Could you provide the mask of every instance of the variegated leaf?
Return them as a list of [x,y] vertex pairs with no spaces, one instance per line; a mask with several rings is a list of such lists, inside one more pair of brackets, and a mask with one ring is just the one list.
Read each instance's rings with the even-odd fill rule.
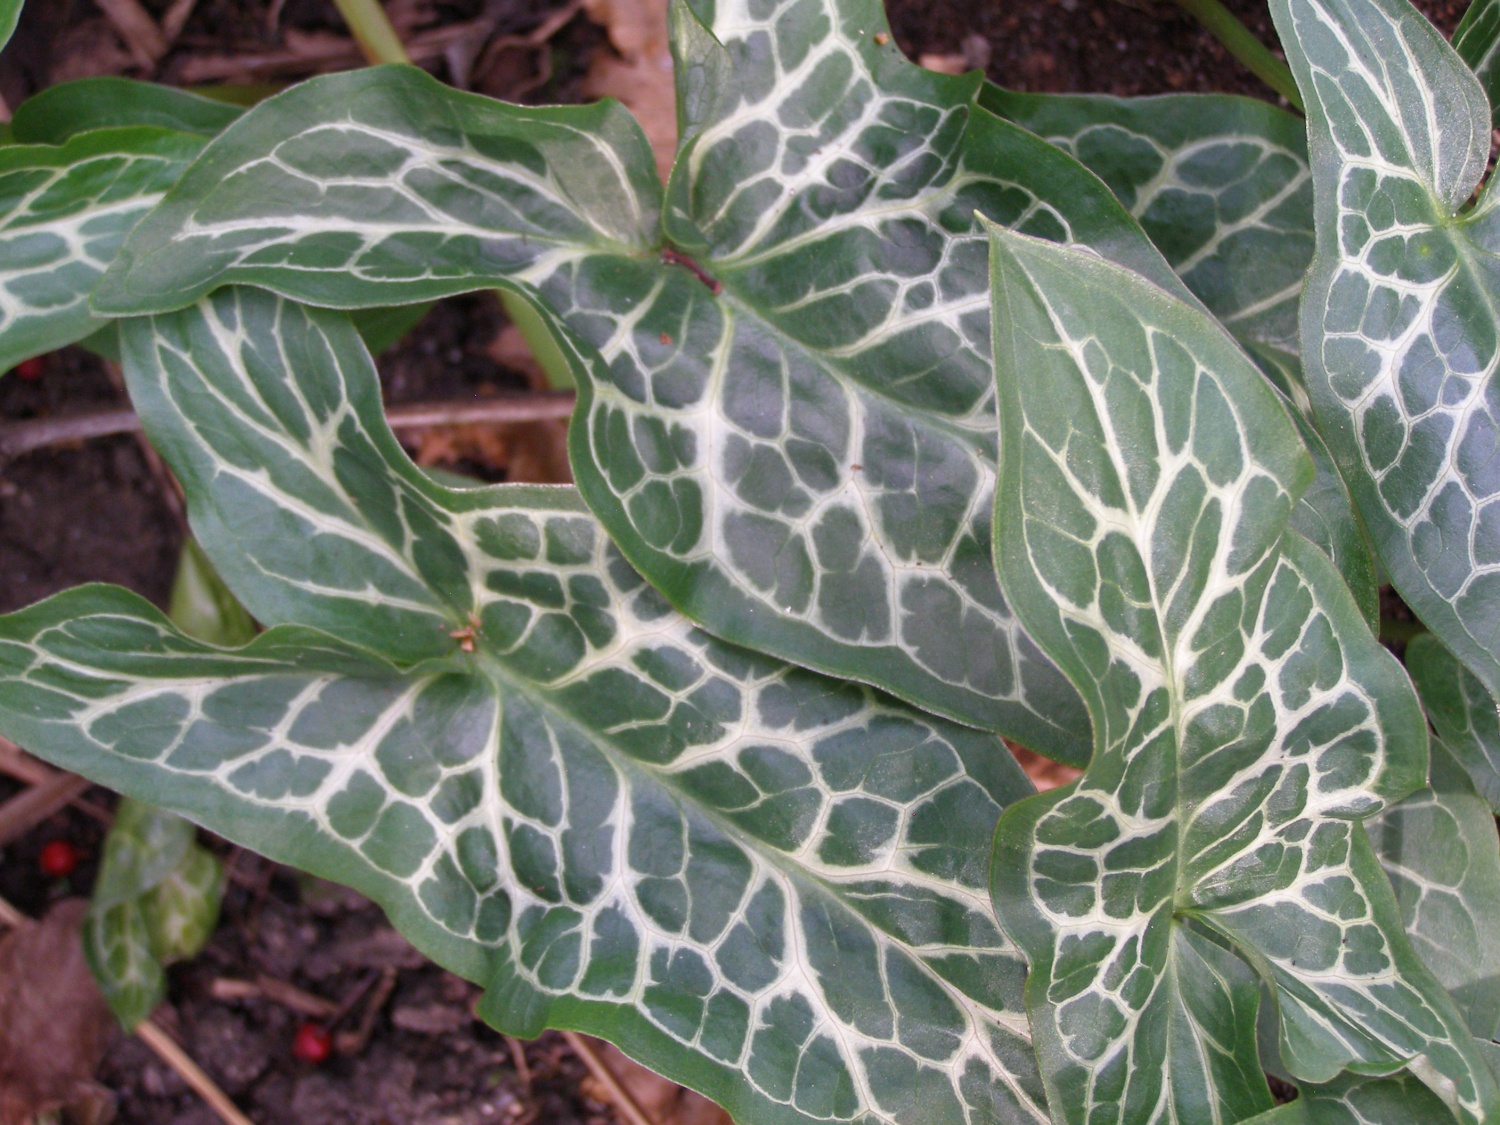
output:
[[1261,102],[1224,95],[1179,95],[1126,99],[1092,95],[1024,94],[985,84],[981,102],[1075,156],[1109,186],[1193,292],[1247,350],[1277,386],[1297,406],[1300,433],[1314,459],[1317,477],[1295,506],[1290,525],[1316,543],[1336,563],[1372,627],[1379,623],[1378,585],[1369,544],[1338,469],[1313,423],[1297,354],[1297,307],[1313,248],[1312,183],[1307,163],[1305,130],[1299,118]]
[[1313,250],[1312,182],[1307,160],[1305,129],[1298,117],[1260,101],[1225,95],[1177,95],[1125,99],[1093,95],[1026,94],[986,85],[981,103],[1070,153],[1107,183],[1193,292],[1238,340],[1298,354],[1297,306]]
[[998,830],[993,884],[1002,922],[1031,962],[1026,999],[1054,1117],[1067,1122],[1239,1121],[1270,1105],[1258,1067],[1242,1058],[1254,1037],[1254,1009],[1226,990],[1211,1002],[1186,981],[1191,924],[1215,935],[1257,968],[1279,1007],[1283,1053],[1300,1079],[1322,1082],[1349,1066],[1393,1072],[1410,1061],[1467,1122],[1500,1109],[1500,1096],[1451,1000],[1408,945],[1395,901],[1358,820],[1413,791],[1426,778],[1425,727],[1415,696],[1396,661],[1375,642],[1329,560],[1285,524],[1312,471],[1288,411],[1243,353],[1212,319],[1111,263],[996,229],[991,236],[1002,456],[995,547],[1003,585],[1028,631],[1081,690],[1095,727],[1095,757],[1079,781],[1011,808]]
[[150,1014],[165,996],[164,964],[194,955],[212,933],[218,914],[221,872],[216,859],[194,841],[195,826],[171,813],[128,797],[119,803],[106,841],[101,867],[81,934],[85,955],[110,1007],[123,1026],[131,1030]]
[[1453,997],[1475,1037],[1491,1041],[1500,1033],[1500,862],[1500,843],[1493,814],[1458,762],[1440,740],[1432,743],[1429,785],[1366,822],[1366,830],[1397,897],[1407,932],[1415,949]]
[[76,136],[61,145],[12,145],[0,147],[0,372],[23,359],[84,338],[104,324],[90,314],[87,302],[91,290],[136,222],[153,207],[202,147],[202,138],[158,128],[102,129]]
[[374,370],[346,319],[246,289],[226,289],[183,312],[125,322],[127,376],[145,426],[184,481],[198,538],[255,616],[277,625],[244,649],[223,652],[188,640],[131,594],[92,586],[0,620],[0,729],[42,755],[184,813],[235,840],[373,895],[421,949],[487,988],[486,1017],[519,1036],[562,1025],[611,1037],[657,1070],[710,1094],[747,1122],[1032,1123],[1046,1118],[1020,994],[1024,963],[997,927],[986,891],[989,842],[1001,808],[1031,789],[997,738],[713,639],[676,613],[628,566],[570,488],[442,488],[405,460],[383,420]]
[[[124,797],[105,841],[103,860],[83,926],[82,941],[92,971],[118,1020],[131,1031],[165,998],[165,964],[193,956],[209,938],[216,923],[221,894],[221,869],[213,856],[195,842],[196,828],[175,814]],[[171,595],[172,623],[190,636],[222,647],[245,644],[257,634],[255,624],[225,587],[196,543],[189,537],[182,549]]]
[[537,300],[578,370],[581,400],[570,443],[579,487],[624,552],[679,607],[722,637],[891,690],[933,711],[1009,734],[1046,752],[1081,762],[1088,739],[1078,698],[1018,630],[994,579],[988,546],[994,448],[984,241],[974,226],[974,211],[1052,238],[1081,242],[1187,293],[1101,183],[1053,147],[971,105],[977,81],[938,76],[909,65],[886,43],[877,0],[791,0],[673,8],[685,145],[671,181],[664,228],[650,149],[622,109],[523,110],[453,93],[412,70],[379,70],[316,81],[264,104],[230,129],[137,233],[96,296],[96,307],[122,314],[172,307],[230,280],[262,285],[303,300],[348,307],[499,283]]
[[1500,392],[1498,314],[1500,223],[1492,190],[1471,210],[1465,206],[1487,164],[1490,126],[1487,102],[1477,80],[1434,28],[1405,0],[1275,0],[1273,11],[1309,112],[1318,242],[1303,308],[1304,363],[1319,427],[1337,457],[1393,583],[1420,617],[1493,691],[1500,691]]
[[1491,120],[1496,127],[1500,127],[1500,4],[1493,0],[1473,0],[1453,35],[1452,44],[1458,54],[1481,81],[1491,108]]
[[1455,1119],[1440,1099],[1412,1074],[1405,1072],[1396,1075],[1373,1077],[1347,1073],[1326,1084],[1298,1084],[1298,1099],[1252,1119],[1244,1125],[1452,1125]]
[[1480,794],[1496,812],[1500,814],[1500,704],[1468,670],[1432,634],[1421,634],[1408,643],[1405,654],[1407,667],[1418,689],[1429,718],[1441,739],[1463,766]]

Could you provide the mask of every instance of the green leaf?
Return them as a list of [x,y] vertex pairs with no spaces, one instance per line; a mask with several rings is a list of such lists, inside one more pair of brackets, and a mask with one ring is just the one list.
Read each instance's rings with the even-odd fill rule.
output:
[[1299,1084],[1297,1100],[1249,1120],[1244,1125],[1418,1125],[1447,1125],[1455,1119],[1440,1099],[1426,1086],[1408,1071],[1393,1076],[1373,1077],[1346,1073],[1331,1082],[1322,1084]]
[[1004,815],[997,836],[993,888],[1003,925],[1028,956],[1027,1004],[1054,1118],[1071,1123],[1240,1120],[1270,1105],[1258,1068],[1239,1057],[1254,1039],[1254,1005],[1186,980],[1187,921],[1215,935],[1256,968],[1279,1007],[1284,1057],[1302,1080],[1323,1081],[1350,1066],[1393,1072],[1417,1055],[1431,1084],[1472,1123],[1500,1107],[1500,1097],[1449,997],[1409,947],[1398,908],[1358,820],[1409,794],[1426,779],[1425,726],[1415,695],[1394,658],[1377,644],[1328,558],[1285,525],[1313,470],[1285,405],[1214,320],[1109,262],[996,229],[991,234],[1002,457],[996,516],[996,555],[1004,588],[1030,633],[1081,691],[1095,726],[1095,756],[1079,782],[1018,804]]
[[1492,124],[1500,128],[1500,4],[1493,0],[1472,0],[1452,39],[1453,48],[1480,80],[1490,103]]
[[268,631],[244,648],[227,652],[188,640],[135,596],[105,587],[79,589],[0,621],[0,728],[47,757],[190,816],[224,836],[372,895],[422,950],[488,989],[483,1012],[503,1030],[526,1037],[555,1025],[601,1034],[755,1124],[840,1119],[932,1125],[1045,1120],[1021,997],[1023,962],[996,925],[986,890],[990,838],[1001,809],[1031,789],[998,738],[715,640],[676,613],[624,562],[572,489],[510,486],[446,490],[407,461],[383,421],[374,370],[346,318],[246,289],[226,289],[187,311],[124,323],[127,373],[143,422],[184,483],[198,540]]
[[60,145],[81,134],[99,129],[145,126],[198,135],[206,139],[216,135],[241,115],[241,109],[176,88],[110,76],[105,76],[60,83],[35,94],[16,109],[10,126],[16,143]]
[[7,45],[16,28],[23,6],[24,0],[0,0],[0,49]]
[[1308,107],[1318,241],[1303,307],[1304,363],[1320,429],[1344,472],[1391,580],[1419,616],[1494,692],[1500,691],[1500,478],[1493,450],[1500,438],[1497,323],[1500,233],[1492,190],[1471,211],[1464,208],[1487,164],[1490,128],[1488,107],[1478,81],[1433,27],[1404,0],[1276,0],[1272,10]]
[[660,187],[646,140],[631,115],[616,103],[560,107],[519,107],[451,90],[414,67],[384,66],[310,80],[259,104],[228,128],[135,233],[92,298],[95,308],[104,314],[133,314],[181,307],[223,283],[248,281],[316,303],[344,308],[425,301],[502,282],[530,285],[594,256],[630,260],[657,248]]
[[194,842],[195,826],[173,814],[139,800],[121,799],[105,844],[103,859],[82,933],[85,954],[110,1007],[127,1031],[149,1016],[165,995],[164,964],[194,955],[208,939],[216,925],[221,891],[221,871],[215,858]]
[[104,129],[75,136],[62,145],[12,145],[0,147],[0,372],[21,360],[79,340],[99,329],[105,323],[90,314],[87,296],[133,226],[157,201],[202,147],[202,138],[155,128]]
[[1126,99],[1093,95],[1020,94],[987,83],[980,102],[1073,155],[1109,186],[1192,291],[1237,339],[1297,355],[1297,307],[1304,277],[1313,255],[1313,205],[1304,126],[1298,117],[1257,100],[1225,95],[1175,95]]
[[1408,643],[1405,654],[1407,668],[1417,687],[1430,720],[1447,747],[1464,767],[1478,792],[1500,814],[1500,706],[1479,681],[1432,634],[1421,634]]
[[987,542],[994,453],[984,242],[973,221],[975,209],[1038,234],[1084,243],[1186,292],[1104,186],[1053,147],[971,105],[977,83],[925,73],[874,40],[885,22],[873,0],[783,3],[761,20],[720,9],[707,27],[682,3],[673,12],[681,101],[690,132],[672,180],[664,228],[649,146],[619,107],[527,111],[454,93],[414,70],[380,69],[317,80],[262,105],[228,130],[140,229],[94,298],[97,309],[133,314],[176,306],[228,281],[256,284],[308,302],[351,307],[498,284],[516,289],[548,317],[581,383],[570,448],[580,489],[624,552],[681,609],[727,639],[890,690],[928,709],[1014,736],[1046,752],[1081,762],[1087,737],[1077,696],[1018,631],[995,582]]
[[1305,132],[1301,119],[1257,100],[1222,95],[1178,95],[1124,99],[1093,95],[1045,95],[1014,92],[986,83],[980,102],[1073,155],[1108,185],[1192,291],[1246,349],[1299,411],[1298,425],[1318,472],[1312,486],[1299,498],[1290,525],[1324,550],[1339,568],[1372,628],[1379,624],[1379,592],[1370,546],[1335,462],[1313,424],[1298,357],[1297,307],[1314,246],[1312,182],[1307,162]]
[[1500,843],[1493,814],[1459,763],[1441,742],[1433,741],[1429,786],[1367,821],[1366,830],[1396,894],[1405,927],[1415,949],[1453,997],[1475,1037],[1490,1041],[1500,1032],[1500,888]]

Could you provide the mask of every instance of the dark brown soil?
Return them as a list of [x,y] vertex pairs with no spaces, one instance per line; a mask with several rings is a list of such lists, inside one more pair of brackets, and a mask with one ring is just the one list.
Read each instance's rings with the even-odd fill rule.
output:
[[[530,1084],[517,1071],[508,1042],[468,1015],[477,989],[415,957],[369,902],[221,845],[233,872],[218,933],[199,959],[173,970],[168,1018],[201,1064],[256,1121],[305,1125],[601,1124],[614,1118],[580,1091],[581,1064],[554,1035],[526,1046]],[[892,0],[890,15],[897,42],[911,55],[963,55],[1005,86],[1038,91],[1093,91],[1122,95],[1215,90],[1275,98],[1172,2],[1156,0]],[[164,603],[180,542],[181,528],[135,438],[119,437],[31,454],[0,468],[0,613],[85,581],[117,582]],[[524,384],[525,376],[496,360],[494,342],[504,318],[492,296],[444,301],[380,366],[391,401],[469,396]],[[98,13],[87,0],[29,0],[18,38],[0,59],[0,91],[11,105],[69,66],[98,66],[83,30]],[[315,1068],[294,1060],[289,1046],[303,1016],[267,998],[228,1002],[213,997],[216,980],[253,980],[262,973],[339,1004],[351,1000],[341,1030],[350,1031],[387,975],[395,982],[358,1051]],[[135,1039],[120,1038],[99,1077],[116,1092],[124,1125],[209,1125],[214,1119],[205,1105]],[[48,358],[40,380],[0,379],[0,422],[83,411],[122,401],[97,360],[71,347]],[[103,835],[98,821],[69,808],[0,855],[0,895],[35,916],[60,893],[87,893],[95,868],[91,857],[68,882],[54,883],[39,875],[35,855],[52,838],[69,838],[95,857]],[[230,54],[275,46],[264,0],[200,0],[180,39],[194,50]],[[579,99],[582,68],[603,34],[580,15],[550,43],[551,78],[525,95],[532,101]],[[562,5],[554,0],[441,0],[425,27],[490,13],[502,30],[525,33]],[[286,0],[278,26],[310,34],[341,29],[327,0]],[[1266,8],[1261,0],[1229,0],[1229,6],[1267,43],[1275,42]],[[1446,32],[1457,23],[1464,0],[1429,0],[1421,5]],[[504,468],[461,462],[456,467],[503,478]],[[169,54],[157,76],[170,80],[180,60]],[[16,784],[0,779],[0,801],[16,792]],[[109,795],[95,789],[89,799],[107,806]],[[159,15],[167,0],[145,0]]]

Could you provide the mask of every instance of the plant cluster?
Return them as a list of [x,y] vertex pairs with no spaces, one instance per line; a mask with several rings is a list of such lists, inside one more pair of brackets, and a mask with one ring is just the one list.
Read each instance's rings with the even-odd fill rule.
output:
[[[528,109],[453,91],[407,66],[309,80],[246,112],[177,91],[104,79],[55,87],[19,107],[0,155],[0,363],[80,340],[120,356],[142,425],[184,484],[196,539],[265,632],[235,648],[196,640],[134,594],[90,585],[0,619],[0,731],[52,761],[373,897],[424,952],[485,988],[482,1015],[520,1037],[558,1026],[598,1034],[752,1123],[1482,1122],[1500,1119],[1500,855],[1492,813],[1500,804],[1500,222],[1485,173],[1500,4],[1477,0],[1452,48],[1406,0],[1272,0],[1308,119],[1235,97],[1031,96],[915,68],[892,45],[876,0],[675,0],[670,10],[682,144],[665,186],[640,128],[619,105]],[[412,466],[386,427],[367,335],[415,303],[491,286],[530,303],[578,384],[569,451],[578,487],[449,487]],[[1376,639],[1384,575],[1431,630],[1407,646],[1407,671]],[[1084,769],[1072,785],[1035,795],[1001,736]],[[1297,1100],[1275,1106],[1266,1073],[1296,1085]]]

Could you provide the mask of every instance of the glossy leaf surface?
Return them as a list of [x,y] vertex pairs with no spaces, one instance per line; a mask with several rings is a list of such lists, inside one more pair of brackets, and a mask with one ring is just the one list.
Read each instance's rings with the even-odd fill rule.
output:
[[1500,128],[1500,4],[1493,0],[1472,0],[1462,20],[1453,35],[1452,44],[1458,54],[1480,80],[1490,103],[1492,123]]
[[88,309],[89,294],[134,224],[156,204],[202,147],[202,138],[155,128],[105,129],[76,136],[61,145],[12,145],[0,147],[0,372],[28,357],[80,340],[103,325]]
[[1270,1106],[1253,1048],[1257,989],[1208,988],[1193,957],[1200,927],[1252,963],[1278,1003],[1284,1057],[1302,1080],[1325,1081],[1350,1065],[1395,1072],[1417,1055],[1430,1081],[1467,1121],[1480,1121],[1500,1100],[1453,1004],[1407,943],[1398,909],[1359,822],[1425,781],[1425,726],[1414,694],[1395,660],[1376,643],[1327,557],[1285,526],[1294,501],[1313,473],[1286,406],[1211,318],[1100,259],[996,230],[992,248],[1002,452],[995,546],[1004,586],[1029,632],[1071,678],[1088,704],[1097,738],[1094,758],[1081,780],[1018,805],[1001,820],[993,872],[998,911],[1031,963],[1026,998],[1054,1116],[1065,1122],[1238,1121]]
[[1343,469],[1393,584],[1417,613],[1492,691],[1500,691],[1500,462],[1494,455],[1500,436],[1500,339],[1497,334],[1500,228],[1492,190],[1471,211],[1464,208],[1487,164],[1490,128],[1487,102],[1477,80],[1434,28],[1404,0],[1276,0],[1274,14],[1309,111],[1318,247],[1304,302],[1304,363],[1319,426]]
[[1500,886],[1500,847],[1494,817],[1457,760],[1440,741],[1433,741],[1429,785],[1365,823],[1366,829],[1398,899],[1405,927],[1415,949],[1453,997],[1475,1037],[1491,1041],[1500,1031]]
[[1428,716],[1439,736],[1468,773],[1476,789],[1496,812],[1500,812],[1500,706],[1479,681],[1432,634],[1422,634],[1410,641],[1404,654],[1408,670],[1419,691]]
[[712,639],[674,611],[625,563],[571,489],[510,487],[449,490],[408,463],[383,421],[374,369],[344,316],[297,307],[260,291],[227,289],[187,311],[125,323],[126,375],[148,431],[184,481],[198,538],[247,607],[275,629],[229,653],[189,641],[133,595],[92,586],[0,620],[0,727],[41,754],[187,814],[228,837],[371,894],[426,953],[487,987],[486,1018],[522,1037],[559,1024],[611,1037],[658,1070],[707,1092],[747,1121],[1015,1122],[1044,1119],[1020,992],[1023,963],[997,927],[986,893],[988,844],[1000,810],[1031,788],[996,738]]
[[985,84],[981,103],[1072,154],[1108,185],[1190,289],[1251,354],[1275,384],[1297,406],[1299,429],[1317,468],[1314,482],[1298,499],[1290,525],[1317,544],[1336,563],[1373,628],[1379,621],[1378,585],[1369,545],[1337,466],[1313,424],[1298,357],[1297,312],[1303,281],[1314,251],[1312,181],[1307,162],[1305,130],[1300,119],[1257,100],[1222,95],[1175,95],[1128,99],[1091,95],[1024,94]]
[[110,76],[59,83],[37,93],[17,107],[11,122],[12,136],[17,143],[60,145],[80,134],[100,129],[146,126],[197,135],[205,139],[213,137],[242,114],[241,108],[175,88]]
[[172,307],[227,281],[253,282],[301,299],[343,307],[425,297],[486,284],[515,285],[548,314],[579,371],[581,404],[570,441],[582,493],[629,558],[680,608],[726,638],[894,691],[921,705],[1080,762],[1087,738],[1078,698],[1017,630],[995,582],[988,549],[994,448],[984,241],[975,228],[975,210],[1041,235],[1083,243],[1186,292],[1100,182],[1049,145],[971,105],[976,83],[925,73],[876,40],[884,20],[871,0],[756,5],[674,10],[685,142],[664,211],[646,141],[621,109],[519,110],[456,94],[407,69],[321,79],[264,104],[230,129],[138,232],[95,302],[118,314]]

